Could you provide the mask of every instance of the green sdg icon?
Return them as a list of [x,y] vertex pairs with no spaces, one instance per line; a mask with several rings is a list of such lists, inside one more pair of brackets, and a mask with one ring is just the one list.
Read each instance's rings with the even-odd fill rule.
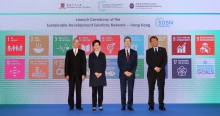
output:
[[66,55],[66,51],[69,51],[67,50],[72,49],[72,38],[74,37],[67,35],[56,35],[54,36],[53,37],[53,55]]
[[136,75],[136,79],[144,79],[144,59],[138,59],[138,63],[137,68],[135,74],[136,72],[135,77]]

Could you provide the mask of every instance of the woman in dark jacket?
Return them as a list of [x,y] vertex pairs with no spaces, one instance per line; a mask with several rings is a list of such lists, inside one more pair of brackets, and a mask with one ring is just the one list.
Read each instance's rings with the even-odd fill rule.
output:
[[100,51],[100,46],[101,44],[99,40],[94,40],[92,44],[94,51],[90,53],[89,58],[90,77],[89,82],[89,86],[93,87],[92,88],[92,99],[93,111],[97,110],[96,109],[97,101],[97,91],[98,93],[98,105],[100,110],[103,110],[102,104],[103,100],[103,86],[105,86],[107,85],[105,72],[106,66],[106,57],[104,53]]

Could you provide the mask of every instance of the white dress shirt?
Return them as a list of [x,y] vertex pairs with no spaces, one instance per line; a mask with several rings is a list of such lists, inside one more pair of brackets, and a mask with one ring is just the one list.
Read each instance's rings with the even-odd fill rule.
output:
[[76,56],[78,52],[78,48],[73,48],[73,52],[75,56]]

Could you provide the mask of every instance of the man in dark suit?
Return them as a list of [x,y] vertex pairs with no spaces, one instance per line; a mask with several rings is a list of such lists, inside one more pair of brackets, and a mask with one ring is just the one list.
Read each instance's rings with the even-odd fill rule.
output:
[[125,49],[120,50],[118,53],[118,66],[120,70],[119,75],[120,80],[121,96],[121,102],[122,106],[121,110],[125,110],[126,104],[126,86],[128,83],[128,100],[127,104],[128,104],[127,108],[132,111],[133,110],[135,110],[132,108],[133,102],[133,91],[134,87],[135,73],[137,65],[137,52],[134,50],[130,49],[131,42],[131,38],[129,37],[125,37],[124,40]]
[[165,111],[166,109],[164,106],[164,95],[165,77],[165,67],[167,63],[167,53],[165,48],[161,47],[158,46],[158,39],[156,36],[152,36],[149,41],[151,42],[152,48],[149,48],[146,52],[146,61],[148,65],[148,70],[147,74],[149,90],[149,98],[148,102],[149,106],[149,110],[154,110],[154,94],[155,84],[157,80],[157,84],[159,92],[159,109]]
[[73,46],[74,48],[69,50],[66,52],[65,65],[65,78],[68,80],[69,84],[69,94],[68,98],[69,110],[73,110],[74,108],[74,88],[76,85],[76,108],[79,110],[83,110],[83,108],[81,106],[81,90],[82,82],[85,78],[86,74],[86,58],[85,53],[83,50],[79,49],[78,48],[80,44],[80,42],[78,38],[75,38],[73,41]]

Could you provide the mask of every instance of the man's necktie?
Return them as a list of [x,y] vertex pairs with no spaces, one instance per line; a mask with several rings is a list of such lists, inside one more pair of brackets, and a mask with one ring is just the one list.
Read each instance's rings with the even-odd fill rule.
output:
[[129,53],[127,49],[127,56],[126,57],[128,63],[129,61]]

